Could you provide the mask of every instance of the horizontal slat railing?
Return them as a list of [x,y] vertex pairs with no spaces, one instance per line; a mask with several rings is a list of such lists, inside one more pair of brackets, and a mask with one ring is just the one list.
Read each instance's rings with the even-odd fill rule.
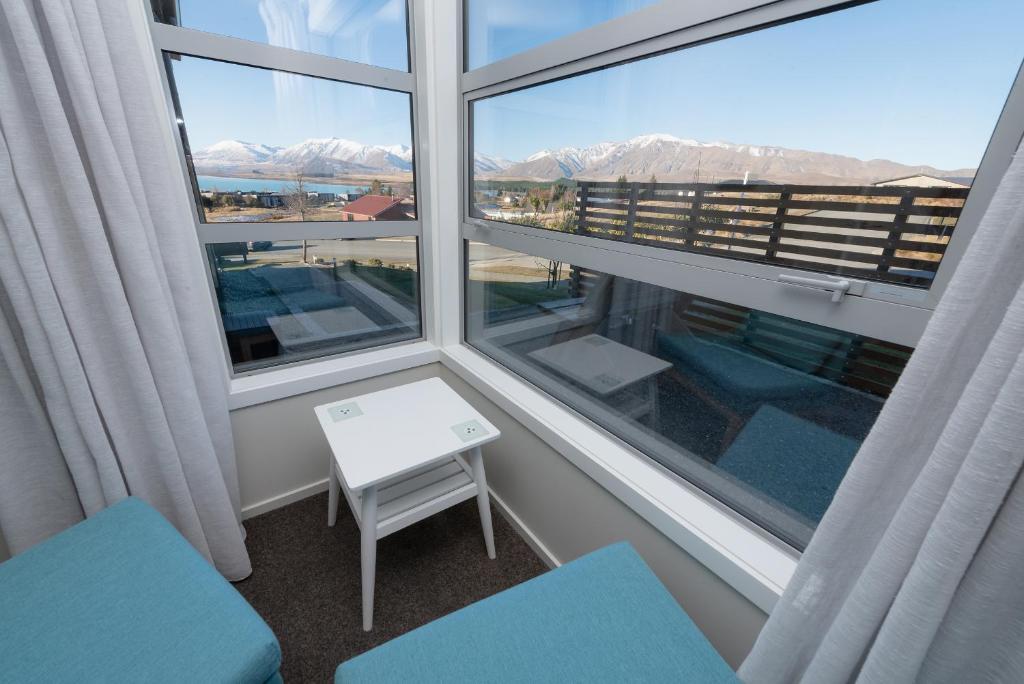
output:
[[962,187],[861,186],[604,182],[578,181],[572,222],[578,234],[822,272],[927,288],[937,270],[970,189]]

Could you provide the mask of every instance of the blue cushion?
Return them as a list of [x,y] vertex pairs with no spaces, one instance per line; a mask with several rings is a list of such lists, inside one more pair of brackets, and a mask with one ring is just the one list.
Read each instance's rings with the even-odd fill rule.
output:
[[717,461],[718,467],[815,522],[821,519],[859,447],[860,442],[765,404],[750,419],[727,450]]
[[658,343],[664,353],[679,365],[685,366],[681,371],[692,377],[695,371],[729,394],[734,401],[745,402],[785,398],[822,391],[828,387],[827,383],[810,375],[753,355],[750,351],[734,348],[725,343],[705,341],[690,334],[669,335],[659,334]]
[[5,626],[0,633],[0,682],[262,682],[272,681],[280,663],[280,648],[272,632],[238,592],[212,568],[160,514],[138,499],[128,498],[0,565],[0,612]]
[[539,577],[441,618],[342,664],[336,671],[335,682],[399,682],[422,681],[467,682],[665,681],[712,683],[740,681],[633,549],[624,542],[597,551]]

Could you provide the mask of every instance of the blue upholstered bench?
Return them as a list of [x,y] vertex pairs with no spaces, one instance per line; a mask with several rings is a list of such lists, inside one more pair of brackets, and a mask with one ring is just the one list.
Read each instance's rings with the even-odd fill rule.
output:
[[815,522],[820,520],[860,446],[860,442],[766,404],[759,408],[716,464],[719,468]]
[[421,627],[342,664],[336,671],[335,683],[435,681],[454,682],[576,682],[670,681],[710,684],[740,681],[642,560],[626,542],[598,550],[550,572]]
[[0,565],[0,682],[239,682],[279,682],[280,648],[272,632],[238,592],[211,567],[161,515],[140,500],[128,498]]

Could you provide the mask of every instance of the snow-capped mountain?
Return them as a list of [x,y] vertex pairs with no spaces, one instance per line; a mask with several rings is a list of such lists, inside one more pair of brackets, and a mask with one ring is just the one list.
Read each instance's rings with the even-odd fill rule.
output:
[[309,139],[287,147],[273,147],[233,140],[222,141],[193,153],[192,157],[197,173],[229,174],[233,173],[292,174],[299,172],[320,176],[349,175],[405,175],[411,173],[413,156],[411,148],[405,145],[375,146],[338,138]]
[[503,158],[482,154],[476,154],[474,161],[474,169],[477,174],[485,174],[494,173],[502,170],[513,164],[513,162]]
[[265,162],[282,148],[235,140],[225,140],[193,153],[192,157],[195,164],[214,164],[218,165],[235,164],[249,164]]
[[873,182],[888,178],[920,174],[948,177],[972,177],[975,169],[940,170],[927,166],[913,166],[880,159],[866,161],[847,156],[770,146],[697,141],[664,134],[647,134],[621,142],[603,142],[582,148],[566,147],[555,150],[541,150],[519,161],[492,170],[480,162],[492,158],[481,154],[476,155],[477,174],[479,178],[545,180],[561,178],[585,178],[595,180],[613,180],[623,175],[632,180],[645,180],[653,176],[662,181],[690,182],[697,180],[712,182],[745,177],[776,182],[825,183]]

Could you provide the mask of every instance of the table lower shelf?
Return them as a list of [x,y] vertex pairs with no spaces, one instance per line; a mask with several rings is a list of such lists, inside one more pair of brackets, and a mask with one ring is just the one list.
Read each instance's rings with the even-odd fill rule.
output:
[[[411,472],[378,486],[377,499],[377,539],[381,538],[428,517],[433,514],[475,496],[478,490],[469,467],[461,458],[452,457]],[[341,479],[343,491],[358,524],[362,529],[361,510],[361,493],[349,490]]]

